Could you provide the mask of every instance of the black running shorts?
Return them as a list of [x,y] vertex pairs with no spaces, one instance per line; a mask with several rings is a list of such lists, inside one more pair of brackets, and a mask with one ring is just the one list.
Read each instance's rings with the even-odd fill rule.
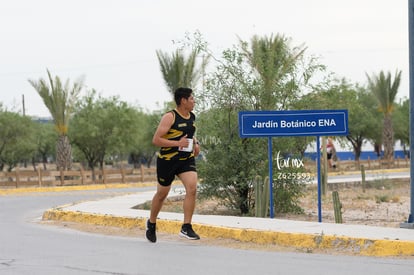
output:
[[171,185],[172,181],[174,180],[175,176],[180,174],[184,172],[192,171],[196,171],[195,161],[194,157],[189,158],[185,160],[167,160],[157,157],[157,179],[159,184],[163,186],[167,186]]

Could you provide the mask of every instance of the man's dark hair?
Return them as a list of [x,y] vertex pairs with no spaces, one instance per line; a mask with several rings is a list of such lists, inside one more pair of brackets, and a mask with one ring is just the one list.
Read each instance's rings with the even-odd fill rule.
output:
[[191,95],[193,93],[192,89],[188,88],[180,87],[175,90],[174,97],[175,102],[177,106],[180,105],[182,97],[183,98],[188,99]]

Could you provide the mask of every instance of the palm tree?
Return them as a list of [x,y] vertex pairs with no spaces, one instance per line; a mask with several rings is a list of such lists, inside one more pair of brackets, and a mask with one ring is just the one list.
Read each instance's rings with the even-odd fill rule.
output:
[[203,73],[205,67],[207,63],[207,59],[203,59],[201,66],[198,69],[196,66],[196,60],[198,53],[197,49],[192,51],[187,58],[186,58],[182,50],[177,50],[170,55],[161,51],[162,50],[157,50],[156,53],[159,61],[160,67],[161,72],[168,90],[172,95],[176,89],[180,87],[189,87],[194,88],[196,84],[199,80]]
[[255,69],[263,83],[263,91],[260,97],[261,101],[261,108],[266,109],[275,109],[278,102],[281,108],[290,97],[295,96],[292,92],[295,81],[294,82],[293,76],[297,69],[297,63],[303,56],[306,49],[302,46],[291,48],[289,44],[290,40],[282,35],[278,35],[274,36],[266,37],[252,36],[250,49],[247,43],[241,43],[244,53],[249,61],[250,65]]
[[394,155],[394,133],[392,121],[392,113],[394,109],[394,104],[400,83],[401,79],[401,73],[403,72],[397,70],[393,80],[390,72],[388,72],[386,76],[382,70],[378,75],[374,75],[371,77],[367,74],[368,82],[368,86],[371,91],[376,98],[379,104],[379,110],[384,114],[383,122],[383,126],[382,141],[384,148],[384,158],[387,160],[392,160]]
[[83,79],[80,79],[71,86],[68,79],[63,85],[59,77],[57,76],[53,79],[48,69],[47,71],[48,77],[48,81],[42,78],[38,81],[32,80],[28,80],[38,93],[42,99],[45,105],[48,109],[54,121],[55,127],[58,134],[58,138],[56,146],[56,161],[57,169],[67,170],[71,169],[72,163],[72,152],[70,143],[67,135],[69,120],[74,110],[74,106],[83,86]]

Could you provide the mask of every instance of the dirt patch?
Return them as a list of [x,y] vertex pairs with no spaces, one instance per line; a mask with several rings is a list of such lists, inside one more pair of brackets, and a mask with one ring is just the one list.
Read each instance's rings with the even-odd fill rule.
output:
[[[326,196],[322,196],[322,221],[335,223],[334,207],[332,194],[333,190],[338,192],[340,201],[342,206],[341,210],[342,214],[343,223],[368,225],[386,227],[400,227],[400,223],[405,222],[408,218],[410,211],[410,184],[408,179],[387,179],[383,180],[378,180],[367,182],[363,189],[360,183],[349,183],[337,184],[329,186]],[[313,186],[308,188],[305,197],[301,199],[302,207],[305,211],[305,215],[295,215],[285,217],[301,220],[306,220],[317,221],[317,188]]]

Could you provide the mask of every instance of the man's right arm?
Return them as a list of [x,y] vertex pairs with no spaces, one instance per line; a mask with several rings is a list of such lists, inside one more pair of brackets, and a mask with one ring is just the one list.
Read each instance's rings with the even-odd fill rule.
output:
[[161,120],[153,137],[152,142],[155,146],[162,147],[187,147],[188,145],[188,141],[185,135],[184,137],[183,137],[179,140],[170,140],[163,137],[167,134],[171,127],[174,121],[174,114],[171,112],[167,112],[169,113],[164,114]]

